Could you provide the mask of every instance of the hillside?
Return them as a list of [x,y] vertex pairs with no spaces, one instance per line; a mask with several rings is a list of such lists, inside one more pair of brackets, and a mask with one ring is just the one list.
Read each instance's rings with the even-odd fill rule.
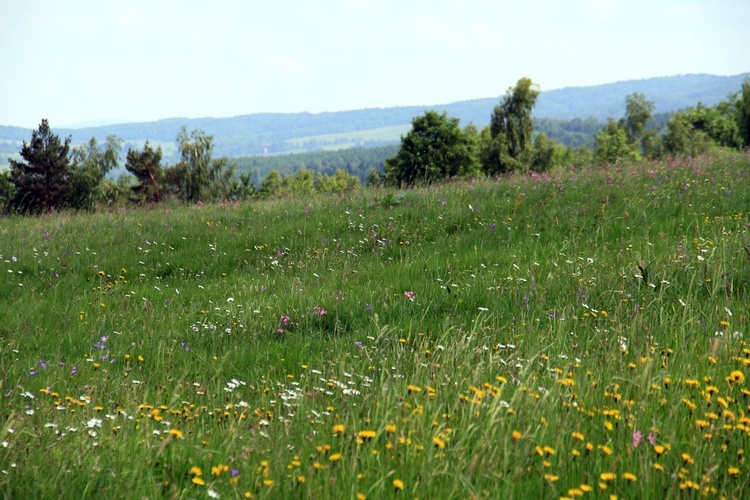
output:
[[[172,154],[175,137],[183,125],[191,129],[200,129],[215,136],[216,155],[237,156],[311,151],[359,146],[369,147],[396,143],[414,117],[429,109],[443,111],[460,119],[463,125],[472,122],[481,128],[487,124],[493,108],[500,100],[500,96],[486,98],[444,104],[318,113],[264,113],[222,118],[172,118],[146,123],[132,123],[73,129],[54,129],[59,135],[72,137],[74,145],[82,143],[94,136],[101,141],[108,135],[115,134],[125,140],[127,146],[139,147],[146,140],[164,147],[166,160]],[[687,75],[627,81],[588,87],[575,87],[546,91],[541,92],[534,114],[535,118],[564,120],[592,118],[602,122],[608,117],[620,117],[624,112],[624,99],[627,94],[640,91],[656,104],[655,113],[669,112],[695,105],[699,101],[710,106],[725,98],[729,92],[738,90],[742,82],[750,73],[735,76]],[[31,130],[17,127],[0,126],[0,156],[5,164],[6,156],[18,154],[22,141],[30,138]]]

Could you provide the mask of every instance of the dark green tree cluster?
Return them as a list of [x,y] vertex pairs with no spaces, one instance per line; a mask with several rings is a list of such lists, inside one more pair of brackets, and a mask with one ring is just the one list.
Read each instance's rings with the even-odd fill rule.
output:
[[166,195],[186,201],[214,200],[249,196],[254,192],[248,174],[234,178],[234,166],[225,158],[213,158],[213,137],[196,130],[189,135],[183,127],[177,138],[177,145],[182,159],[175,165],[163,168],[161,148],[153,149],[147,141],[142,150],[130,148],[126,155],[125,169],[132,175],[115,181],[107,178],[108,174],[118,168],[123,141],[112,134],[102,146],[93,137],[87,144],[71,149],[69,137],[63,140],[52,132],[46,119],[32,133],[31,143],[24,142],[20,154],[23,161],[10,160],[11,169],[0,176],[0,202],[6,209],[19,213],[36,214],[64,208],[88,210],[99,204],[113,204],[128,200],[138,202],[160,202]]
[[552,167],[560,156],[561,149],[542,132],[534,137],[534,123],[532,119],[532,112],[540,91],[530,78],[521,78],[514,87],[509,88],[499,104],[494,108],[489,125],[479,132],[471,123],[462,130],[457,119],[429,111],[413,120],[411,130],[402,139],[400,149],[395,156],[385,162],[385,183],[393,185],[411,185],[419,183],[429,183],[452,177],[468,177],[480,174],[491,176],[516,171],[543,171]]
[[477,158],[475,154],[473,140],[459,128],[459,120],[433,111],[427,111],[424,115],[413,118],[411,131],[402,140],[401,147],[396,156],[385,161],[385,178],[387,183],[412,185],[416,183],[428,183],[447,178],[471,176],[479,171]]

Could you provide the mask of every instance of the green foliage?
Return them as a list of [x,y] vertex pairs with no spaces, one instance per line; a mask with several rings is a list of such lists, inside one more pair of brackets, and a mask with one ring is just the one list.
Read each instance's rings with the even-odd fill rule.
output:
[[484,151],[482,155],[484,172],[490,175],[494,175],[511,171],[522,171],[528,168],[528,156],[531,151],[533,128],[532,112],[540,92],[539,87],[528,78],[521,78],[514,87],[508,89],[500,104],[494,107],[489,128],[490,140],[484,144]]
[[552,142],[543,131],[535,137],[531,151],[529,163],[530,170],[537,172],[543,172],[548,170],[555,165],[556,153],[559,148]]
[[332,151],[261,156],[241,157],[232,159],[237,163],[236,171],[252,173],[253,182],[260,184],[269,171],[274,169],[283,175],[295,174],[300,169],[308,169],[317,174],[333,175],[337,170],[343,169],[360,178],[362,182],[366,181],[368,173],[372,170],[383,172],[383,165],[386,159],[394,156],[400,148],[395,145],[369,148],[362,147]]
[[700,104],[685,111],[676,113],[668,122],[668,129],[663,141],[665,150],[671,154],[689,154],[694,155],[702,153],[716,147],[723,147],[738,148],[742,143],[737,115],[731,102],[724,101],[713,107],[708,107]]
[[673,155],[688,155],[695,156],[705,153],[714,147],[714,143],[705,131],[695,129],[692,123],[684,113],[678,113],[669,120],[667,127],[667,131],[663,138],[664,151]]
[[646,127],[653,117],[654,103],[646,99],[645,95],[637,92],[626,96],[626,112],[624,117],[619,121],[618,125],[625,130],[627,137],[629,143],[633,144],[640,143],[643,136],[646,131]]
[[263,181],[259,190],[259,196],[266,198],[273,195],[281,195],[286,193],[281,190],[284,188],[283,182],[283,178],[279,171],[273,168],[266,176]]
[[357,177],[352,175],[347,171],[343,169],[339,169],[331,176],[324,173],[315,175],[315,190],[320,193],[329,194],[339,194],[356,189],[361,185],[360,179]]
[[43,119],[38,128],[32,132],[31,142],[27,144],[24,140],[20,155],[25,161],[10,160],[10,180],[15,189],[14,197],[11,204],[14,209],[26,213],[34,213],[47,212],[57,208],[63,208],[68,200],[73,181],[73,169],[70,162],[69,153],[70,138],[66,138],[64,142],[51,131],[47,120]]
[[593,145],[596,134],[603,128],[603,123],[592,117],[587,118],[577,118],[569,120],[554,119],[548,118],[534,118],[534,131],[539,133],[543,132],[552,140],[564,146],[576,148]]
[[610,118],[607,124],[597,135],[595,139],[595,148],[594,155],[598,163],[616,163],[624,159],[631,160],[637,160],[640,156],[633,146],[628,137],[627,131],[621,126],[614,119]]
[[478,172],[478,161],[475,154],[473,140],[460,129],[458,119],[448,117],[445,113],[441,115],[434,111],[428,111],[424,115],[414,118],[412,122],[412,129],[402,138],[401,147],[396,155],[385,162],[385,179],[388,184],[397,185],[412,185],[420,183],[430,183],[447,178],[471,176]]
[[103,202],[107,198],[104,194],[102,183],[109,172],[118,168],[120,153],[123,141],[112,134],[107,139],[103,150],[98,144],[96,138],[92,137],[86,145],[74,148],[71,155],[73,166],[73,180],[70,195],[70,206],[77,209],[92,209],[97,202]]
[[173,167],[175,171],[170,174],[169,180],[172,185],[176,184],[182,198],[187,202],[225,198],[229,190],[231,179],[234,173],[234,166],[230,164],[226,157],[213,159],[214,138],[201,130],[193,130],[189,135],[183,126],[176,140],[178,150],[181,156],[180,162]]
[[136,182],[131,188],[133,195],[133,200],[140,203],[147,202],[158,202],[161,200],[160,185],[162,174],[161,160],[162,156],[161,148],[154,150],[147,141],[141,152],[132,149],[127,152],[126,162],[125,166],[128,172],[135,176]]
[[737,122],[738,126],[738,133],[742,146],[746,147],[750,147],[750,77],[742,83],[741,91],[735,101]]
[[2,214],[9,209],[15,193],[15,187],[11,180],[9,171],[0,172],[0,214]]

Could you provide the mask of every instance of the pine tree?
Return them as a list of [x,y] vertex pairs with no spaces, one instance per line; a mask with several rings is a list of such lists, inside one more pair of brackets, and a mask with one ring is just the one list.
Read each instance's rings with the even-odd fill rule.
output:
[[48,212],[64,206],[68,199],[72,187],[73,171],[69,158],[70,136],[63,141],[51,131],[47,120],[43,119],[37,130],[32,131],[32,137],[29,145],[24,141],[20,155],[25,161],[10,160],[10,182],[15,186],[15,193],[11,203],[12,207],[24,213],[33,213]]

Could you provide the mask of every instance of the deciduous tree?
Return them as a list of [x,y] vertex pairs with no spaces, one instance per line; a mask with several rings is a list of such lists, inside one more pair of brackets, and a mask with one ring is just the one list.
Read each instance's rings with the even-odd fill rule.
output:
[[225,157],[216,159],[212,157],[214,145],[214,137],[200,130],[195,130],[188,134],[184,126],[177,137],[177,147],[181,157],[181,162],[175,167],[182,172],[180,189],[182,197],[187,201],[196,201],[224,197],[229,191],[234,168]]
[[478,171],[478,161],[474,152],[472,140],[466,136],[459,126],[459,119],[428,110],[425,114],[414,118],[412,122],[412,128],[401,140],[401,146],[397,154],[385,162],[386,182],[390,184],[402,184],[411,185],[421,182],[429,183],[449,177],[473,175]]
[[537,85],[533,83],[531,79],[525,77],[519,79],[515,87],[509,88],[498,106],[494,107],[489,128],[489,141],[485,141],[482,156],[484,169],[487,174],[492,175],[515,170],[524,170],[528,168],[527,157],[532,146],[533,127],[532,112],[540,91]]
[[71,155],[73,164],[73,179],[70,197],[70,205],[75,208],[82,209],[91,209],[98,200],[103,200],[104,196],[100,190],[102,182],[108,173],[119,166],[120,157],[123,141],[113,134],[107,137],[103,149],[93,136],[87,144],[74,148]]

